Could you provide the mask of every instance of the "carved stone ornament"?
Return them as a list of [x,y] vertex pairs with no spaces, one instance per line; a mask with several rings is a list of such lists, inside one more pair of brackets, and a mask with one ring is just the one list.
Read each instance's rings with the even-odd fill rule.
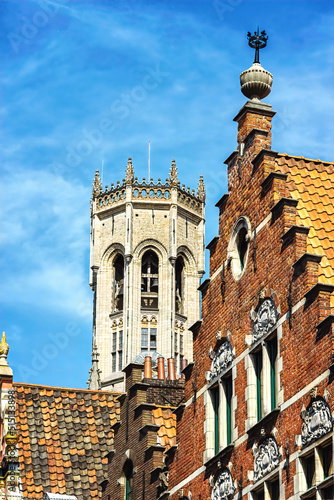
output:
[[262,302],[257,312],[253,315],[252,319],[254,320],[253,335],[253,342],[257,341],[260,338],[266,334],[274,327],[277,322],[278,318],[278,313],[274,301],[269,298]]
[[221,373],[232,363],[233,357],[232,347],[229,341],[227,339],[219,348],[213,359],[211,367],[211,373],[210,371],[209,382],[215,377]]
[[279,464],[280,455],[276,441],[273,437],[270,437],[265,440],[258,446],[253,446],[254,466],[254,481],[257,481],[276,468]]
[[211,500],[230,500],[233,498],[236,489],[233,483],[233,480],[230,471],[226,468],[218,477],[214,485],[211,496]]
[[301,412],[301,417],[303,421],[302,430],[302,446],[305,446],[331,431],[333,427],[333,420],[328,404],[321,398],[312,400],[307,409],[303,408]]

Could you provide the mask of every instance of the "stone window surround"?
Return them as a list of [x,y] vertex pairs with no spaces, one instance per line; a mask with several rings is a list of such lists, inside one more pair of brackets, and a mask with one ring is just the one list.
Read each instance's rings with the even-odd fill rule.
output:
[[[227,250],[227,259],[231,266],[232,274],[235,281],[239,281],[243,275],[246,269],[247,265],[249,250],[249,243],[252,237],[252,233],[250,219],[246,216],[240,216],[233,226],[230,237]],[[238,237],[240,233],[243,229],[247,232],[245,237],[247,244],[247,248],[245,254],[244,261],[242,270],[240,267],[240,259],[238,245]]]
[[[185,336],[184,338],[185,330],[185,324],[183,321],[177,320],[175,322],[174,336],[175,346],[175,365],[176,371],[177,373],[181,373],[181,360],[183,359],[184,353],[184,342]],[[181,342],[181,338],[182,336],[182,340]]]
[[[280,344],[283,334],[282,325],[276,325],[268,333],[256,341],[253,345],[249,346],[249,350],[245,358],[245,367],[247,375],[247,386],[245,390],[245,398],[247,406],[247,418],[245,422],[245,428],[246,432],[252,427],[258,423],[257,412],[256,379],[255,369],[252,357],[252,355],[262,349],[263,369],[262,395],[263,401],[262,415],[261,419],[272,412],[271,405],[270,377],[268,375],[270,372],[270,365],[269,354],[267,348],[267,342],[277,335],[277,349],[276,372],[276,407],[280,407],[284,401],[284,394],[280,382],[280,373],[283,368],[283,359],[281,355]],[[251,340],[251,336],[246,335],[246,342]]]
[[277,480],[278,480],[279,484],[279,498],[283,500],[285,497],[285,488],[282,475],[282,468],[280,467],[274,470],[268,474],[260,480],[256,482],[256,485],[249,486],[248,491],[248,500],[256,500],[256,495],[258,491],[264,490],[264,496],[265,500],[271,500],[270,491],[270,484]]
[[207,384],[204,394],[205,417],[204,424],[204,430],[206,446],[203,456],[203,460],[204,464],[212,459],[215,455],[215,434],[214,411],[214,404],[211,391],[219,385],[219,399],[220,403],[219,408],[219,422],[225,421],[226,405],[226,398],[224,388],[221,381],[231,375],[232,379],[231,415],[231,442],[228,446],[227,442],[225,426],[222,426],[224,430],[224,433],[219,432],[219,446],[218,455],[226,448],[235,442],[238,437],[238,430],[235,426],[236,419],[235,415],[237,407],[237,397],[235,394],[235,380],[237,377],[237,366],[233,361],[232,364],[229,366]]
[[[123,313],[119,312],[117,317],[113,317],[111,324],[111,355],[112,359],[115,357],[116,363],[116,372],[120,371],[119,368],[120,360],[121,356],[122,365],[121,369],[123,368],[124,362],[123,356],[124,344],[124,334]],[[113,337],[116,332],[116,345],[114,350]],[[122,346],[120,346],[120,331],[123,331],[122,338]],[[112,361],[111,366],[113,365],[113,361]]]
[[[158,327],[158,315],[156,314],[142,314],[141,317],[141,323],[140,346],[140,350],[141,352],[152,351],[157,351],[158,345],[157,329]],[[142,340],[142,330],[143,328],[147,328],[147,344],[146,348],[143,347]],[[155,329],[155,334],[154,334],[156,339],[155,341],[156,345],[154,349],[151,349],[151,329]]]
[[[296,453],[299,455],[296,458],[296,473],[294,477],[294,492],[296,497],[305,499],[312,495],[315,495],[317,500],[322,500],[321,491],[322,487],[332,484],[334,489],[334,473],[328,478],[324,479],[323,474],[323,468],[320,456],[321,456],[320,449],[331,443],[334,450],[334,431],[330,432]],[[312,455],[313,454],[315,461],[315,485],[308,489],[306,483],[306,478],[303,465],[303,459]]]

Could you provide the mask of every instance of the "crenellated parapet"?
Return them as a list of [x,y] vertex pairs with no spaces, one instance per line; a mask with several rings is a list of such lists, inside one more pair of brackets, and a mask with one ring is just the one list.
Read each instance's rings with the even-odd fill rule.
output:
[[[146,202],[171,203],[176,201],[188,209],[202,216],[205,200],[205,187],[202,174],[200,177],[197,192],[189,187],[187,187],[178,180],[178,174],[175,160],[172,161],[169,177],[163,183],[160,178],[155,183],[152,178],[148,180],[144,177],[141,181],[136,177],[134,177],[134,171],[131,157],[130,157],[125,171],[126,175],[122,182],[118,181],[115,186],[113,182],[110,186],[106,185],[103,191],[98,169],[96,172],[93,187],[93,193],[92,202],[97,213],[103,212],[128,202]],[[172,190],[177,193],[176,200],[172,197]]]

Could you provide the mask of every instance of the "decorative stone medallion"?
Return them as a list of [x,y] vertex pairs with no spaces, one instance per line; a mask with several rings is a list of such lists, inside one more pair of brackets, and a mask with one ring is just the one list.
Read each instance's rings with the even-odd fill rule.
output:
[[277,322],[278,318],[278,313],[274,301],[269,298],[263,301],[254,317],[253,338],[253,342],[257,341],[260,338],[266,334],[274,327]]
[[213,359],[211,366],[211,371],[209,377],[209,382],[215,377],[221,373],[232,363],[233,357],[232,347],[229,341],[227,339],[219,348]]
[[230,472],[226,467],[221,473],[218,477],[214,485],[212,492],[211,499],[214,500],[231,500],[233,497],[236,489],[235,488],[232,477]]
[[304,407],[301,412],[301,417],[303,421],[302,430],[302,446],[305,446],[331,431],[333,427],[333,419],[328,404],[321,398],[317,399],[313,399],[306,409]]
[[254,456],[254,481],[257,481],[276,468],[279,464],[280,455],[276,441],[273,437],[269,437],[258,446],[254,446],[252,451]]

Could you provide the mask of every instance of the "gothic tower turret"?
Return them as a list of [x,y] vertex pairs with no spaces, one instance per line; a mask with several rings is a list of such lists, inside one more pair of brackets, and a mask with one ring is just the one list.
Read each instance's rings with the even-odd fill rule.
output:
[[95,175],[91,208],[91,268],[90,283],[94,292],[93,337],[99,354],[102,388],[123,389],[123,368],[137,357],[149,353],[175,359],[176,369],[178,373],[183,359],[192,360],[192,334],[188,329],[200,316],[200,297],[198,287],[204,271],[204,220],[205,186],[201,175],[197,192],[179,184],[176,165],[173,159],[169,176],[163,184],[159,178],[157,182],[135,179],[131,158],[129,158],[124,181],[103,190],[98,170]]

